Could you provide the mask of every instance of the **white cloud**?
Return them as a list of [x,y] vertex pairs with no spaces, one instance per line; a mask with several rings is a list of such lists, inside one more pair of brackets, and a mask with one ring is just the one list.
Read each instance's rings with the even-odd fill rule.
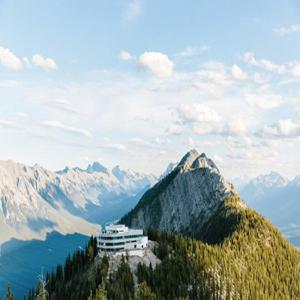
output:
[[223,163],[224,160],[218,155],[213,155],[213,157],[212,157],[214,162],[219,163]]
[[119,143],[109,143],[107,144],[103,147],[115,150],[122,151],[126,150],[126,148],[123,144]]
[[252,77],[254,83],[261,84],[263,84],[267,82],[267,80],[265,76],[263,76],[265,75],[257,72],[256,71],[253,75],[253,79]]
[[171,140],[170,142],[170,139],[163,137],[165,138],[160,137],[156,137],[154,140],[154,142],[158,145],[163,145],[170,144]]
[[233,136],[240,136],[246,134],[246,129],[243,121],[239,119],[231,121],[224,122],[218,112],[217,112],[206,105],[200,104],[184,104],[179,107],[178,112],[179,117],[180,121],[183,125],[181,126],[191,126],[192,130],[197,134],[202,135],[210,135]]
[[219,122],[221,119],[218,113],[206,105],[200,104],[195,104],[185,104],[181,105],[178,111],[180,118],[183,122],[192,123],[200,123],[204,122],[211,123]]
[[130,139],[130,142],[135,145],[141,147],[151,147],[153,146],[152,143],[149,142],[141,138],[137,137],[134,137]]
[[52,58],[45,58],[39,54],[36,54],[32,56],[32,63],[35,65],[40,67],[45,70],[53,70],[57,69],[57,66],[55,62]]
[[244,95],[245,100],[248,105],[262,109],[270,109],[275,108],[279,106],[283,103],[283,100],[281,95],[272,94],[256,93],[251,93],[253,94],[248,94]]
[[0,62],[4,67],[15,71],[23,69],[24,66],[22,60],[18,57],[10,50],[7,48],[0,47]]
[[55,99],[48,102],[46,102],[46,105],[59,111],[77,115],[83,114],[84,113],[74,108],[74,103],[72,106],[72,103],[70,101],[62,99]]
[[280,36],[284,36],[294,33],[300,33],[300,24],[294,24],[286,27],[284,26],[277,28],[273,29],[274,32]]
[[286,119],[284,120],[280,120],[277,122],[269,126],[265,126],[262,131],[257,133],[260,136],[265,136],[277,138],[286,138],[299,137],[300,135],[300,124],[299,122],[295,122],[290,119]]
[[20,81],[12,80],[0,80],[0,87],[11,88],[15,88],[19,86],[20,86]]
[[245,80],[247,78],[247,74],[237,65],[236,64],[231,67],[231,74],[234,79],[239,80]]
[[187,47],[180,52],[176,54],[177,56],[186,57],[191,57],[199,55],[209,50],[209,47],[205,45],[204,46],[198,47]]
[[263,59],[257,60],[254,55],[254,54],[250,52],[246,52],[244,55],[244,61],[249,64],[253,66],[260,67],[267,70],[271,72],[275,72],[281,74],[285,72],[286,72],[286,67],[283,65],[277,64],[270,61],[271,60]]
[[23,118],[27,118],[28,116],[28,114],[24,112],[14,112],[13,115],[17,117]]
[[125,20],[130,21],[132,21],[136,19],[140,14],[142,10],[142,8],[140,0],[131,0],[128,5],[126,11],[125,16]]
[[13,122],[1,119],[0,120],[0,128],[7,129],[9,129],[22,130],[23,128],[14,123]]
[[300,77],[300,63],[295,64],[292,68],[292,72],[291,70],[293,76],[296,77]]
[[224,124],[223,125],[219,130],[219,132],[218,131],[215,133],[219,133],[221,135],[230,136],[241,136],[246,134],[246,128],[244,123],[241,119],[237,119]]
[[217,61],[207,61],[201,65],[201,70],[192,74],[193,76],[202,80],[206,80],[211,86],[209,87],[216,90],[221,87],[225,87],[231,85],[231,81],[228,74],[227,74],[225,65],[221,62]]
[[246,128],[243,121],[241,120],[235,120],[233,121],[228,122],[208,123],[194,123],[193,128],[194,132],[200,135],[211,135],[230,136],[240,136],[245,134],[246,132]]
[[183,126],[176,124],[175,124],[171,125],[171,126],[167,128],[166,132],[173,135],[178,135],[182,133],[183,131]]
[[26,67],[30,67],[31,64],[29,59],[27,57],[23,57],[22,59]]
[[168,58],[168,56],[160,52],[145,52],[139,57],[138,61],[139,65],[147,69],[155,75],[155,76],[160,77],[166,77],[172,75],[173,71],[173,67],[174,65],[172,61]]
[[201,67],[204,69],[209,70],[213,70],[221,72],[225,72],[225,67],[224,63],[216,60],[211,60],[207,61],[201,64]]
[[57,129],[70,133],[77,135],[88,137],[92,137],[92,134],[87,130],[82,128],[74,127],[64,124],[58,121],[45,121],[41,123],[43,124],[42,125],[46,127]]
[[128,51],[122,50],[119,55],[119,57],[121,60],[128,61],[132,59],[133,59],[133,57]]
[[194,148],[198,145],[197,144],[193,138],[191,137],[190,136],[187,140],[186,145],[187,143],[188,148]]

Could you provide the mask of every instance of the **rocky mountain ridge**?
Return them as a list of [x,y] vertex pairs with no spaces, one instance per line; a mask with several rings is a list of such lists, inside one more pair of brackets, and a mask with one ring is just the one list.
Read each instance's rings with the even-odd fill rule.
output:
[[[44,238],[47,232],[57,231],[64,234],[77,232],[89,235],[97,230],[97,225],[91,223],[100,223],[102,218],[97,219],[97,212],[105,211],[109,215],[109,209],[116,201],[119,206],[126,205],[126,210],[118,212],[122,215],[127,210],[127,202],[140,191],[152,185],[155,180],[154,176],[119,169],[123,176],[122,181],[109,170],[98,163],[93,163],[85,170],[78,168],[66,168],[62,171],[54,172],[48,170],[37,164],[31,167],[11,161],[0,161],[0,241],[4,241],[13,237],[21,239]],[[92,219],[91,214],[94,214]]]
[[[145,229],[152,227],[169,230],[175,232],[183,232],[189,229],[194,219],[197,219],[197,226],[203,226],[216,211],[221,203],[235,193],[234,186],[224,178],[215,164],[211,159],[207,158],[203,152],[200,156],[196,150],[191,150],[182,159],[170,174],[165,177],[152,188],[146,192],[137,205],[131,212],[122,218],[120,222],[133,227],[141,227]],[[241,201],[243,206],[245,204]]]

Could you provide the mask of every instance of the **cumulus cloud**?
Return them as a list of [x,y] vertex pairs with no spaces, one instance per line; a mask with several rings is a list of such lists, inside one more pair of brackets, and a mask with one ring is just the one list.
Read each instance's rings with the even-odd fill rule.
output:
[[12,51],[7,48],[0,47],[0,62],[5,68],[10,69],[16,71],[20,70],[24,68],[24,65],[21,59],[15,55]]
[[231,81],[228,74],[227,74],[225,65],[221,62],[217,61],[207,61],[201,65],[201,70],[192,74],[196,79],[205,80],[206,80],[212,90],[218,90],[218,87],[225,87],[231,85]]
[[128,5],[126,11],[125,16],[125,20],[130,21],[132,21],[136,19],[140,14],[142,10],[142,8],[140,0],[131,0]]
[[45,70],[53,70],[57,69],[57,66],[55,62],[52,58],[45,58],[39,54],[36,54],[32,56],[32,63],[37,66],[40,67]]
[[246,134],[246,127],[244,123],[241,119],[236,119],[238,120],[234,120],[227,123],[224,123],[219,130],[220,131],[216,131],[217,134],[228,136],[241,136],[245,134]]
[[11,70],[18,71],[31,66],[31,62],[35,65],[40,67],[45,70],[52,70],[57,69],[57,66],[55,62],[52,58],[45,58],[39,54],[37,54],[33,55],[31,61],[26,57],[21,58],[14,54],[10,49],[6,48],[0,47],[0,64],[6,68]]
[[277,64],[266,59],[262,59],[258,60],[255,58],[254,54],[250,52],[246,52],[244,55],[244,61],[249,64],[253,66],[260,67],[267,70],[271,72],[275,72],[281,74],[285,72],[286,72],[286,67],[283,65]]
[[58,121],[44,121],[43,123],[42,121],[42,126],[50,128],[52,128],[64,131],[65,132],[81,136],[90,137],[92,137],[92,134],[86,129],[70,126],[62,123]]
[[181,105],[178,110],[178,113],[180,121],[183,125],[190,126],[195,133],[201,135],[210,135],[233,136],[238,136],[243,135],[247,132],[243,121],[238,119],[237,120],[227,121],[222,120],[222,119],[218,112],[217,112],[206,105],[200,104],[190,104],[188,105]]
[[197,103],[193,104],[184,104],[179,107],[178,112],[180,117],[184,122],[193,123],[197,122],[198,123],[206,122],[211,123],[220,122],[221,118],[218,113],[206,105],[200,104],[195,104]]
[[279,120],[278,122],[274,123],[271,125],[265,126],[262,131],[257,133],[260,136],[264,136],[276,138],[288,138],[299,137],[300,135],[300,124],[299,122],[295,122],[290,119],[287,119],[283,120]]
[[119,55],[119,57],[121,60],[128,61],[132,59],[133,59],[133,57],[128,51],[122,50]]
[[160,52],[145,52],[139,56],[138,60],[138,64],[148,70],[156,76],[159,77],[167,77],[171,75],[172,75],[173,71],[174,63],[170,60],[168,56]]
[[193,124],[193,128],[194,132],[200,135],[211,135],[232,136],[240,136],[245,134],[246,133],[246,129],[244,124],[242,120],[236,120],[228,122],[208,123],[197,123]]
[[300,33],[300,24],[295,24],[288,26],[284,26],[277,28],[275,28],[273,29],[274,33],[275,33],[280,36],[284,36],[289,35],[293,33]]
[[239,80],[245,80],[247,78],[247,74],[237,65],[236,64],[231,67],[231,74],[234,79]]

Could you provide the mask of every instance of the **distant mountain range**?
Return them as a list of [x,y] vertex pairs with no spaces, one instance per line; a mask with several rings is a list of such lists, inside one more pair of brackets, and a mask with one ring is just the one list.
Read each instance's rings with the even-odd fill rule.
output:
[[98,224],[114,220],[129,210],[138,200],[141,194],[158,180],[152,175],[148,175],[129,170],[124,170],[117,166],[111,170],[108,169],[97,162],[89,165],[87,169],[75,168],[69,168],[56,172],[50,171],[36,164],[32,167],[11,161],[0,161],[0,243],[13,237],[18,239],[27,240],[35,238],[44,238],[47,232],[56,231],[63,234],[76,232],[89,235],[97,230]]
[[[170,164],[159,178],[116,167],[110,170],[96,162],[88,166],[87,169],[69,168],[56,172],[50,172],[37,165],[30,167],[12,162],[2,162],[0,167],[1,215],[0,231],[7,228],[14,234],[27,234],[23,239],[42,235],[50,231],[83,233],[97,229],[93,221],[118,219],[121,215],[126,214],[118,221],[133,227],[139,227],[149,231],[149,236],[158,243],[157,254],[162,264],[156,269],[143,269],[148,276],[143,277],[160,299],[173,299],[189,295],[191,299],[266,299],[270,297],[281,299],[298,299],[299,292],[299,251],[289,244],[276,227],[257,212],[249,208],[257,206],[259,211],[265,210],[264,215],[276,219],[284,232],[283,226],[290,220],[297,221],[299,197],[299,180],[289,181],[274,172],[268,175],[256,178],[244,185],[242,195],[246,201],[242,200],[233,184],[226,180],[214,162],[203,153],[199,154],[196,150],[190,150],[178,164]],[[53,251],[55,242],[61,239],[60,235],[48,235],[48,239],[42,244],[41,251],[35,251],[40,242],[34,241],[20,245],[19,241],[3,244],[7,255],[0,260],[8,271],[5,278],[16,285],[19,296],[26,287],[21,288],[17,286],[27,274],[28,257],[32,259],[31,253],[45,253]],[[84,282],[95,288],[97,284],[94,277],[85,274],[92,274],[100,262],[96,260],[81,277],[71,278],[59,289],[53,284],[52,299],[61,293],[70,294],[70,287]],[[8,267],[12,256],[25,266],[21,276]],[[38,264],[47,266],[48,271],[54,261],[45,255],[45,259],[39,260]],[[23,258],[22,251],[11,251],[16,245],[22,249],[28,249],[28,255]],[[66,243],[62,249],[55,249],[65,254],[69,247]],[[80,244],[81,238],[70,246],[70,251]],[[115,284],[120,287],[124,282],[119,285],[112,280],[105,288]],[[295,235],[292,241],[297,243],[298,239]],[[169,296],[172,289],[174,296]]]
[[243,198],[248,204],[251,207],[270,219],[274,224],[280,228],[283,233],[293,241],[293,238],[300,237],[300,176],[296,176],[294,179],[290,180],[275,172],[271,172],[268,174],[259,176],[251,180],[241,188],[240,193]]

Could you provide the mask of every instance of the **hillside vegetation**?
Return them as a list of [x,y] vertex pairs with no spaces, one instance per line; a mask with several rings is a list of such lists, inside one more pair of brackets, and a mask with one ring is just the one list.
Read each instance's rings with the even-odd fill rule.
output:
[[[149,229],[148,235],[151,240],[157,241],[155,253],[162,262],[155,269],[151,266],[139,265],[136,274],[139,286],[135,287],[133,281],[133,275],[124,256],[117,272],[114,276],[107,277],[109,261],[107,257],[101,259],[96,256],[96,239],[91,239],[85,250],[79,250],[74,255],[67,258],[64,266],[58,266],[53,274],[47,274],[47,284],[45,288],[51,300],[67,299],[90,300],[108,299],[117,300],[144,299],[166,299],[170,300],[179,299],[228,299],[300,299],[300,253],[284,239],[276,228],[269,222],[254,211],[244,206],[238,196],[235,195],[222,203],[216,213],[204,227],[205,231],[197,232],[196,223],[194,237],[189,237],[155,229]],[[28,299],[39,299],[40,286],[35,290],[30,291]]]

